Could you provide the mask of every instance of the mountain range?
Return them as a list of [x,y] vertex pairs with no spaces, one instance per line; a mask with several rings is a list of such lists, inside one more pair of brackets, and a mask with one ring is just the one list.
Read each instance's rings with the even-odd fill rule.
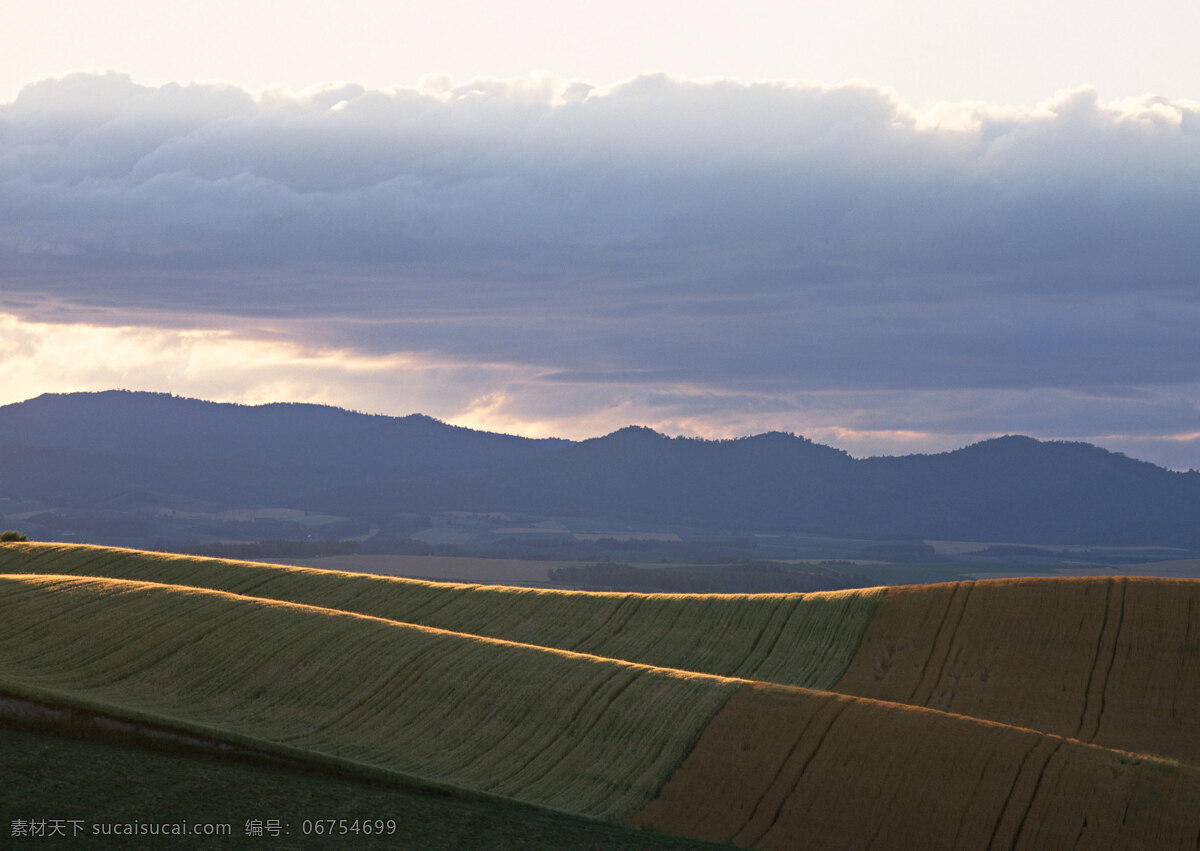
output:
[[636,425],[590,440],[531,439],[454,427],[422,415],[387,417],[310,404],[236,405],[139,392],[48,394],[0,408],[0,497],[33,500],[52,506],[99,509],[136,503],[199,510],[271,506],[382,520],[401,513],[458,510],[581,516],[740,530],[784,531],[866,538],[921,538],[1022,543],[1200,547],[1200,473],[1171,471],[1088,444],[1005,436],[940,454],[859,459],[796,435],[774,432],[728,440],[669,437]]

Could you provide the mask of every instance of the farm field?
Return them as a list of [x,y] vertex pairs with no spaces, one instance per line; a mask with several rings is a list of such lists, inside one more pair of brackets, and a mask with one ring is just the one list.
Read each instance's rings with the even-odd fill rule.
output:
[[[736,685],[730,681],[409,625],[335,611],[202,590],[124,580],[50,576],[0,579],[0,605],[13,614],[0,629],[0,690],[21,697],[93,710],[289,756],[304,755],[398,780],[468,788],[593,817],[624,816],[656,791]],[[652,749],[628,749],[629,739],[655,742]],[[140,624],[133,635],[117,626]]]
[[1200,771],[1177,763],[1141,758],[1023,729],[888,703],[754,684],[737,691],[657,798],[626,822],[752,848],[1078,848],[1193,847],[1197,839]]
[[830,688],[846,668],[883,592],[879,589],[800,595],[653,595],[622,593],[588,593],[429,582],[63,544],[16,544],[0,548],[0,573],[67,574],[180,585],[321,607],[457,632],[590,654],[643,664],[734,677],[757,678],[813,688]]
[[1129,751],[1154,753],[1200,766],[1200,581],[1110,577],[1106,578],[1018,579],[893,588],[886,593],[848,670],[834,688],[840,692],[923,706],[1019,726]]
[[[141,729],[174,731],[303,763],[306,777],[372,784],[382,792],[477,802],[503,821],[516,805],[640,830],[749,847],[1198,847],[1200,817],[1200,581],[1116,577],[1001,580],[804,594],[750,595],[609,594],[442,583],[72,545],[0,545],[0,693],[79,713],[99,713]],[[38,748],[100,746],[62,738],[61,722]],[[34,807],[38,796],[10,790],[4,811]],[[173,752],[170,759],[227,767],[229,761]],[[33,789],[7,762],[6,790]]]

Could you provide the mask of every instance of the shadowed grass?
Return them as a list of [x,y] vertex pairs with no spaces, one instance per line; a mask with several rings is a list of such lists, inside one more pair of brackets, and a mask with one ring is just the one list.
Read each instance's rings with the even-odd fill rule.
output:
[[[0,788],[0,807],[7,836],[13,819],[73,819],[79,825],[64,825],[69,848],[228,848],[362,848],[383,845],[413,849],[630,849],[675,849],[712,848],[708,844],[617,826],[519,804],[443,794],[295,768],[289,768],[0,728],[0,753],[4,754],[4,783]],[[228,824],[229,837],[100,835],[99,824]],[[326,819],[346,820],[347,834],[304,835],[304,822]],[[279,835],[247,836],[247,821],[277,820]],[[361,822],[382,822],[382,832],[364,835]]]

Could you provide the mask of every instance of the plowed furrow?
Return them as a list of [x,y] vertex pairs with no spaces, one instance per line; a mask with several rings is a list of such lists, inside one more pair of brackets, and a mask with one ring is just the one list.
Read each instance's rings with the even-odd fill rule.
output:
[[777,824],[783,807],[794,794],[809,766],[826,740],[836,721],[850,703],[845,701],[831,701],[826,703],[802,730],[776,774],[767,786],[765,792],[745,825],[729,840],[735,844],[754,848]]
[[966,606],[974,582],[960,582],[956,584],[945,613],[940,624],[919,683],[906,702],[916,705],[928,705],[933,693],[942,680]]
[[1125,599],[1127,588],[1127,580],[1122,578],[1112,581],[1112,594],[1115,598],[1115,611],[1110,617],[1106,617],[1105,630],[1098,644],[1098,660],[1102,667],[1089,680],[1081,726],[1077,738],[1086,741],[1095,741],[1104,713],[1106,693],[1110,685],[1110,678],[1121,641],[1121,630],[1124,623]]

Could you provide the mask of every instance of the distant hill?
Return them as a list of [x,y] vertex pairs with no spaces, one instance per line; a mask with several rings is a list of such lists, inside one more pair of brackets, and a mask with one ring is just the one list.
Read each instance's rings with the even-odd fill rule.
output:
[[232,506],[261,505],[316,509],[329,505],[329,494],[340,489],[369,491],[377,483],[471,475],[494,468],[527,463],[566,444],[560,440],[534,440],[455,427],[418,414],[401,418],[367,415],[326,406],[302,404],[241,405],[209,402],[154,393],[108,391],[97,393],[46,394],[26,402],[0,407],[0,493],[77,507],[97,506],[134,492],[148,499],[179,502],[200,501]]
[[843,452],[793,435],[772,433],[726,441],[668,438],[647,429],[627,428],[604,437],[570,445],[528,467],[482,473],[467,488],[456,482],[430,483],[426,493],[440,502],[482,510],[504,507],[539,512],[599,513],[625,519],[811,532],[845,537],[968,540],[1120,546],[1154,544],[1194,548],[1200,544],[1200,473],[1177,473],[1084,443],[1042,442],[1026,437],[1002,437],[943,454],[854,459]]
[[583,442],[508,436],[455,427],[418,414],[395,419],[300,403],[250,406],[213,403],[161,394],[109,391],[100,393],[50,394],[0,408],[0,497],[35,499],[51,505],[94,509],[129,504],[286,507],[382,519],[398,513],[462,510],[586,516],[738,529],[781,530],[869,538],[981,540],[1017,543],[1200,547],[1200,473],[1177,473],[1084,443],[1044,442],[1015,435],[941,454],[861,459],[804,438],[778,432],[720,441],[668,437],[636,426]]

